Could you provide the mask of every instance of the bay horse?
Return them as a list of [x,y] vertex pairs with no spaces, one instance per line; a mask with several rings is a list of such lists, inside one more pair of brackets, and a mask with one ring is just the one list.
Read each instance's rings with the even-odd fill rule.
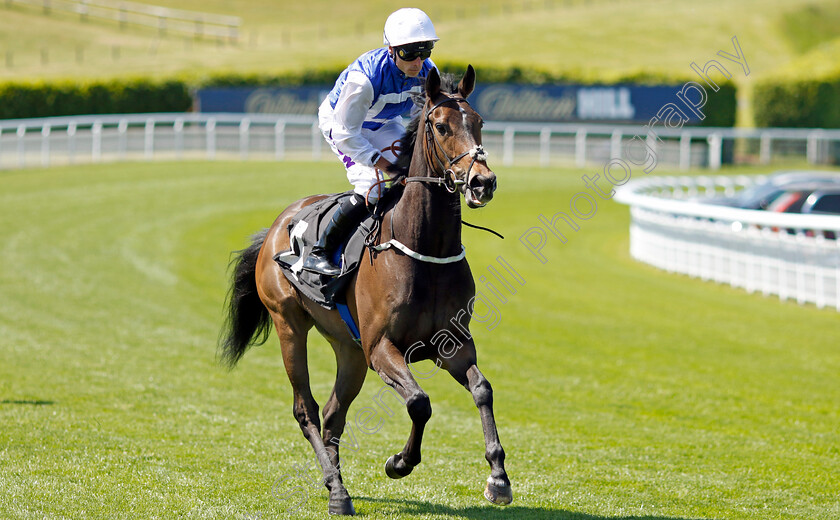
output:
[[[404,478],[421,462],[421,443],[425,425],[432,414],[430,399],[416,381],[408,362],[431,359],[471,392],[481,418],[486,449],[485,457],[492,469],[483,494],[493,504],[506,505],[513,499],[510,482],[504,467],[505,455],[495,425],[492,387],[477,367],[475,345],[468,327],[476,290],[470,268],[462,253],[460,192],[471,209],[489,203],[496,186],[496,177],[486,164],[486,155],[481,146],[482,119],[465,100],[475,87],[475,72],[470,65],[456,88],[444,84],[434,68],[426,77],[422,109],[408,127],[397,168],[402,167],[405,186],[401,197],[383,214],[381,234],[400,242],[400,248],[381,249],[362,261],[346,292],[346,302],[359,327],[361,346],[355,342],[336,310],[329,310],[306,298],[288,281],[273,258],[278,252],[290,250],[289,220],[304,207],[326,197],[318,194],[295,202],[280,214],[270,229],[255,236],[252,245],[234,255],[232,287],[228,299],[228,316],[220,341],[220,355],[232,368],[251,345],[266,342],[272,322],[280,341],[283,360],[293,391],[293,415],[317,456],[329,494],[329,514],[356,514],[352,502],[341,478],[338,447],[350,405],[363,386],[368,367],[376,372],[404,401],[412,426],[405,448],[387,460],[385,470],[389,478]],[[314,326],[334,349],[337,366],[335,385],[323,411],[323,430],[318,417],[318,405],[311,394],[307,361],[307,333]],[[429,344],[430,338],[451,326],[456,320],[459,324],[451,334],[460,345],[445,352]]]

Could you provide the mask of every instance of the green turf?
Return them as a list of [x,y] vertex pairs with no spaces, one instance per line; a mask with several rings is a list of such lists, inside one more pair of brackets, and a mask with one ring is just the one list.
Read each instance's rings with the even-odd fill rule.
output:
[[779,18],[785,35],[794,51],[801,53],[806,52],[826,42],[837,39],[838,35],[838,25],[840,25],[840,4],[803,4],[799,9],[791,11],[785,16]]
[[[441,373],[423,382],[435,410],[424,439],[423,463],[401,482],[386,478],[382,463],[404,444],[409,426],[404,409],[385,419],[380,433],[366,435],[354,427],[357,452],[344,448],[344,479],[362,518],[572,519],[837,519],[839,515],[840,444],[838,314],[658,271],[628,257],[628,208],[607,202],[563,245],[555,241],[544,249],[548,262],[541,265],[516,239],[539,219],[568,208],[569,199],[583,188],[581,169],[498,169],[500,188],[490,207],[465,213],[473,223],[491,226],[508,237],[503,241],[477,230],[463,231],[469,259],[477,276],[501,254],[527,282],[498,307],[502,322],[492,331],[475,323],[480,366],[494,386],[496,415],[514,491],[514,504],[504,510],[490,505],[480,496],[488,473],[479,419],[469,394]],[[346,189],[339,166],[332,163],[181,163],[84,166],[0,173],[0,518],[285,518],[325,518],[326,490],[313,486],[301,511],[287,516],[293,502],[272,497],[272,483],[314,459],[291,414],[291,398],[276,339],[247,353],[237,370],[227,372],[215,363],[215,342],[221,322],[229,251],[246,246],[248,234],[269,224],[283,206],[311,192]],[[335,364],[326,343],[313,334],[310,362],[314,393],[322,405],[331,387]],[[369,405],[383,383],[371,372],[351,413]],[[282,494],[306,482],[298,476],[277,486]]]
[[[708,0],[704,2],[673,0],[463,0],[455,3],[444,0],[427,0],[422,7],[432,16],[440,38],[433,58],[442,62],[470,62],[479,66],[519,66],[596,75],[645,71],[691,76],[690,62],[702,63],[715,58],[718,49],[733,53],[729,42],[734,34],[738,37],[755,79],[822,43],[840,40],[836,21],[840,13],[836,0]],[[4,78],[80,78],[134,75],[167,76],[180,72],[196,78],[217,71],[274,73],[299,69],[343,66],[363,52],[382,44],[382,28],[385,18],[396,6],[380,0],[363,2],[246,0],[234,2],[222,0],[155,0],[153,4],[239,16],[243,19],[242,36],[237,46],[189,38],[174,33],[159,35],[159,31],[92,19],[82,23],[78,16],[54,12],[47,16],[41,7],[0,4],[0,65]],[[747,83],[736,73],[736,82]]]

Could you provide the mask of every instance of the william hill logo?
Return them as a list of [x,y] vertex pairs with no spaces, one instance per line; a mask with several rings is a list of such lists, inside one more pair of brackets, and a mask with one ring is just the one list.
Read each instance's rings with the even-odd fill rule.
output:
[[314,91],[309,95],[303,95],[299,92],[295,92],[278,89],[256,89],[245,99],[245,113],[275,114],[311,115],[317,114],[321,99]]
[[537,85],[497,84],[477,88],[473,97],[476,108],[486,120],[504,121],[564,122],[577,121],[608,122],[635,122],[646,121],[656,113],[655,101],[672,91],[674,87],[625,85],[605,86],[555,85]]
[[632,104],[629,88],[623,87],[617,88],[580,88],[577,92],[577,118],[582,119],[631,120],[635,114],[635,109]]
[[575,119],[576,100],[573,92],[563,93],[559,96],[546,89],[540,89],[532,87],[505,85],[498,85],[485,87],[478,93],[476,105],[478,111],[486,120],[530,121],[534,120],[555,121]]

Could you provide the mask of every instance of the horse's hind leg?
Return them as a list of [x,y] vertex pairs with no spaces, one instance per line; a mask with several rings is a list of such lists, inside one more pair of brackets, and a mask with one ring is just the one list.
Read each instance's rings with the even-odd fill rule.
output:
[[415,381],[402,355],[393,343],[384,338],[382,342],[371,352],[371,365],[381,377],[385,383],[394,388],[404,399],[408,413],[412,421],[412,428],[407,443],[401,452],[390,457],[386,462],[385,471],[388,476],[395,479],[401,478],[410,474],[414,467],[421,462],[421,445],[424,428],[432,413],[429,397]]
[[453,377],[470,391],[480,414],[486,447],[485,457],[491,467],[491,475],[487,480],[484,495],[490,502],[500,505],[506,505],[512,502],[512,492],[509,479],[504,467],[505,453],[500,441],[496,426],[493,409],[493,393],[491,385],[476,366],[474,344],[471,349],[466,345],[459,350],[455,357],[444,361],[447,369]]
[[331,341],[336,357],[337,372],[335,384],[331,395],[324,407],[323,413],[324,421],[322,438],[327,450],[330,454],[333,465],[339,470],[339,478],[341,478],[339,452],[339,440],[344,430],[348,411],[351,404],[358,394],[363,385],[367,371],[367,363],[363,351],[354,344],[343,344],[336,341]]
[[276,329],[281,342],[281,348],[285,367],[293,389],[294,398],[293,413],[299,424],[304,437],[310,442],[321,466],[325,485],[329,491],[329,513],[351,515],[355,514],[350,497],[342,482],[338,469],[333,463],[321,437],[317,403],[312,396],[309,381],[306,341],[307,334],[312,322],[300,312],[294,312],[294,319],[288,320],[282,316],[272,313]]

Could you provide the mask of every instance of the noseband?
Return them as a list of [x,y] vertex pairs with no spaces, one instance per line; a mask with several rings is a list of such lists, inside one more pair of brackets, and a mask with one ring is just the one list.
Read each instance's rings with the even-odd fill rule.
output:
[[[439,142],[434,132],[430,118],[431,113],[443,104],[450,102],[465,103],[469,106],[468,100],[461,97],[448,97],[433,106],[425,113],[424,120],[427,145],[426,149],[431,151],[442,173],[442,177],[408,177],[405,182],[428,182],[443,185],[449,193],[456,193],[458,185],[467,184],[471,170],[476,161],[486,161],[488,154],[482,145],[478,145],[454,157],[450,158]],[[455,163],[468,155],[472,158],[464,179],[457,179],[455,173],[451,168]],[[437,150],[445,157],[448,163],[446,166],[437,155]]]
[[[448,97],[430,108],[425,114],[424,119],[426,138],[426,152],[431,151],[443,173],[443,177],[407,177],[401,182],[425,182],[442,185],[450,193],[456,193],[458,185],[467,184],[467,190],[473,191],[468,182],[470,172],[476,161],[486,161],[487,153],[481,145],[477,145],[469,150],[460,154],[453,158],[449,157],[439,142],[433,131],[432,123],[429,117],[433,111],[443,104],[448,102],[469,103],[463,97]],[[372,251],[380,252],[390,248],[398,249],[406,255],[419,261],[438,264],[448,264],[458,262],[465,258],[465,250],[462,244],[460,254],[447,257],[437,257],[425,255],[415,252],[395,238],[394,227],[396,207],[390,221],[392,238],[386,242],[378,245],[374,244],[375,237],[379,232],[378,225],[368,236],[365,243]],[[472,158],[464,180],[457,179],[451,166],[468,155]],[[505,238],[494,231],[460,221],[466,225],[489,231],[503,238]],[[448,165],[444,165],[438,156],[437,150],[448,160]]]

